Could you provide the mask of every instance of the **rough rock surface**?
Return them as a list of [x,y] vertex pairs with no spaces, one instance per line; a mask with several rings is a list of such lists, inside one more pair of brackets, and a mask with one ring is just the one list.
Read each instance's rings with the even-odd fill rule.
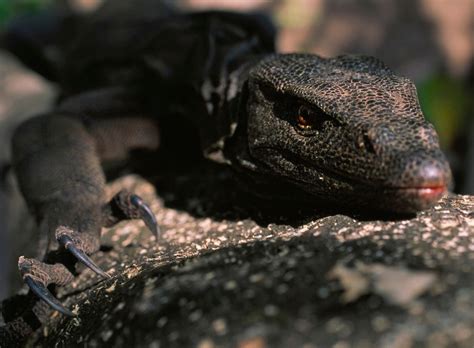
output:
[[430,210],[413,217],[361,216],[328,212],[316,214],[312,208],[298,208],[281,203],[255,200],[237,189],[230,175],[222,168],[207,164],[184,176],[162,176],[156,180],[156,188],[136,176],[127,176],[110,185],[110,194],[125,186],[134,190],[150,202],[162,227],[162,238],[157,244],[140,222],[123,223],[103,233],[104,249],[92,257],[114,277],[103,282],[86,268],[71,286],[59,289],[59,299],[79,315],[74,319],[56,315],[29,342],[35,346],[68,346],[86,343],[90,346],[198,347],[203,348],[232,346],[241,348],[284,347],[407,347],[423,345],[433,347],[474,346],[474,197],[451,195]]

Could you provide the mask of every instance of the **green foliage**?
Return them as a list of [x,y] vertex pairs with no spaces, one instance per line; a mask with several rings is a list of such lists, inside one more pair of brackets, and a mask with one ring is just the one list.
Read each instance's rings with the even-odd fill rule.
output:
[[443,75],[438,74],[430,77],[418,86],[418,91],[421,105],[426,117],[435,127],[440,137],[441,145],[445,148],[450,148],[457,134],[459,134],[468,116],[469,100],[469,96],[463,83]]
[[52,3],[54,0],[0,0],[0,28],[4,26],[7,21],[13,17],[23,13],[29,13],[37,11],[42,8]]

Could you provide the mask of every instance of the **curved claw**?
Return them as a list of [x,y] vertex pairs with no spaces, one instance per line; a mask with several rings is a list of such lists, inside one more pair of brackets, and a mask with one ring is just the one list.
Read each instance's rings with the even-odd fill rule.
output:
[[54,309],[63,314],[71,317],[76,315],[61,304],[51,293],[44,284],[35,280],[29,276],[25,276],[24,279],[25,282],[31,290],[34,293],[40,298],[47,303]]
[[111,276],[104,272],[101,268],[97,266],[91,258],[81,250],[76,247],[72,238],[66,235],[63,235],[58,238],[58,242],[62,245],[75,256],[78,260],[97,274],[105,278],[111,278]]
[[155,216],[148,205],[138,196],[133,193],[130,197],[130,202],[138,209],[140,217],[147,227],[153,234],[158,241],[160,233],[160,229]]

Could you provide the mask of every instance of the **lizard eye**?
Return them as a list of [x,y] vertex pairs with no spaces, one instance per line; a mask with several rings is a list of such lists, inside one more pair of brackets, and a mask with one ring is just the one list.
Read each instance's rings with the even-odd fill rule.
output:
[[304,105],[300,105],[297,114],[296,119],[296,123],[297,127],[301,130],[308,130],[317,129],[321,125],[324,120],[324,118],[319,117],[318,113],[308,107]]

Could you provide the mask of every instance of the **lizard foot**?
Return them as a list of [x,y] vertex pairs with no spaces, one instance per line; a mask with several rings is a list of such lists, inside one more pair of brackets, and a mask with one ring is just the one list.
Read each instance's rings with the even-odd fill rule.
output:
[[141,219],[153,234],[156,240],[158,240],[160,234],[160,230],[155,217],[149,206],[138,196],[125,190],[122,190],[115,195],[108,204],[105,205],[103,209],[105,227],[110,227],[121,221],[131,219]]
[[34,293],[53,308],[63,314],[70,316],[74,316],[74,313],[63,306],[52,294],[48,289],[47,286],[51,284],[64,285],[72,281],[74,277],[72,273],[63,265],[58,263],[52,265],[44,263],[34,259],[31,259],[21,256],[18,262],[18,266],[23,279],[30,289]]
[[[33,293],[43,300],[53,308],[61,313],[72,317],[74,314],[60,303],[47,288],[50,284],[60,285],[65,285],[73,280],[74,276],[64,265],[59,263],[53,264],[47,264],[34,259],[29,259],[22,256],[19,260],[19,269],[23,279]],[[110,202],[103,206],[102,213],[102,224],[106,227],[110,227],[123,220],[136,219],[141,219],[154,235],[157,240],[159,236],[159,228],[153,213],[147,204],[137,195],[125,191],[121,191],[112,198]],[[79,232],[67,226],[60,226],[56,228],[55,237],[61,247],[71,253],[77,260],[105,279],[111,277],[99,267],[88,255],[97,251],[100,246],[100,239],[98,235],[93,233]]]
[[[49,264],[33,259],[26,258],[22,256],[19,259],[18,266],[23,279],[32,292],[54,309],[67,316],[74,316],[74,314],[60,303],[48,289],[48,285],[52,284],[61,286],[69,283],[74,279],[74,275],[61,263]],[[92,234],[78,232],[66,226],[60,226],[56,229],[55,236],[58,242],[64,249],[68,251],[79,261],[96,273],[104,278],[110,278],[110,276],[101,269],[95,263],[87,254],[91,254],[99,249],[100,242],[99,238]]]

